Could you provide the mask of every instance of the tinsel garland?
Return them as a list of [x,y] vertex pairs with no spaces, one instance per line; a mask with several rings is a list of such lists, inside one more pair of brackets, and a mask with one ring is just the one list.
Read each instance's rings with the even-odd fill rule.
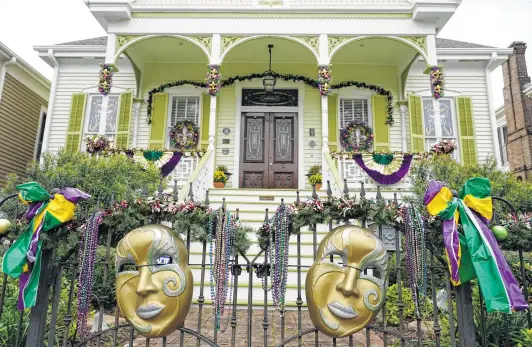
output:
[[220,65],[209,65],[206,80],[207,88],[208,92],[211,96],[215,96],[219,94],[218,93],[221,87],[221,69]]
[[270,261],[272,271],[271,275],[272,279],[271,289],[274,306],[282,313],[284,312],[285,302],[286,286],[288,270],[289,244],[289,239],[291,234],[292,216],[292,207],[283,203],[278,208],[276,212],[270,221],[269,244],[267,251],[267,255]]
[[412,297],[414,303],[416,308],[416,316],[421,319],[421,312],[427,287],[427,280],[426,237],[423,220],[419,212],[413,207],[404,207],[400,212],[402,215],[404,226],[407,270]]
[[[316,80],[300,75],[288,74],[281,74],[273,72],[262,73],[255,73],[242,76],[234,76],[220,81],[220,88],[230,86],[237,82],[248,81],[255,79],[261,79],[267,76],[272,76],[279,80],[294,82],[301,82],[313,88],[320,90],[320,82]],[[353,86],[362,89],[367,89],[376,93],[387,97],[388,103],[388,114],[385,123],[389,125],[394,125],[393,108],[393,96],[391,92],[379,86],[356,81],[346,81],[330,86],[329,90],[335,90]],[[198,88],[207,88],[207,84],[202,82],[184,80],[180,80],[174,82],[163,84],[158,87],[153,89],[148,92],[147,109],[147,115],[146,122],[149,124],[153,121],[151,120],[153,108],[153,95],[156,93],[163,92],[165,89],[177,86],[187,85],[191,85]]]
[[440,67],[436,66],[434,66],[429,68],[430,80],[432,94],[435,99],[438,99],[444,96],[444,76],[442,71]]
[[91,299],[94,276],[94,268],[96,260],[96,252],[98,241],[98,229],[102,221],[103,213],[99,211],[90,215],[86,223],[80,243],[80,248],[82,252],[80,255],[80,269],[78,283],[77,327],[78,336],[84,336],[87,321],[87,317],[90,310]]
[[210,274],[211,296],[213,303],[213,309],[215,317],[215,328],[220,331],[220,322],[224,312],[228,291],[230,276],[230,265],[236,233],[236,224],[231,214],[222,207],[211,214],[209,222],[209,231],[208,235],[210,268]]
[[331,85],[332,79],[331,74],[331,70],[330,66],[319,66],[318,69],[318,78],[320,95],[325,96],[329,95],[331,90]]

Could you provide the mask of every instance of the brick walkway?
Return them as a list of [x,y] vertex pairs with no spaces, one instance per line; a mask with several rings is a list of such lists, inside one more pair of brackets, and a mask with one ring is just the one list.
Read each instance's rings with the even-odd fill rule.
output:
[[[268,318],[269,325],[267,334],[268,342],[268,347],[272,346],[276,346],[281,343],[281,320],[277,311],[268,311]],[[252,341],[251,346],[256,347],[260,347],[264,346],[264,332],[263,323],[264,315],[262,310],[254,310],[252,314]],[[237,310],[237,324],[235,330],[235,347],[246,347],[248,339],[247,328],[248,310]],[[209,307],[203,309],[202,320],[202,335],[213,340],[214,329],[212,309]],[[297,311],[287,311],[285,317],[285,340],[297,334]],[[226,332],[218,332],[218,346],[231,346],[232,334],[233,330],[229,322]],[[192,307],[187,317],[185,327],[197,331],[198,314],[199,310],[197,307]],[[176,332],[167,338],[166,347],[180,347],[180,333]],[[366,346],[366,336],[365,332],[361,332],[354,335],[354,347]],[[322,334],[318,334],[318,347],[333,346],[332,339]],[[302,330],[314,328],[307,312],[302,311]],[[197,347],[197,338],[185,334],[183,346],[190,347]],[[311,333],[303,336],[303,346],[315,346],[315,334]],[[371,340],[371,346],[377,347],[383,346],[383,342],[377,335],[372,332],[370,336]],[[134,345],[136,347],[146,346],[145,339],[136,339]],[[337,346],[349,346],[348,342],[348,338],[337,340]],[[148,346],[162,347],[163,345],[161,340],[156,341],[152,340]],[[297,339],[285,345],[287,346],[298,346]],[[207,342],[202,342],[199,346],[209,346]]]

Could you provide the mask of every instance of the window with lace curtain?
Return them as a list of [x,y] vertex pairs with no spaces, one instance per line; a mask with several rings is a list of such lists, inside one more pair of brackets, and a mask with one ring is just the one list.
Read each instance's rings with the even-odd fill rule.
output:
[[107,116],[105,120],[101,119],[101,113],[103,98],[103,96],[98,94],[90,95],[87,104],[87,109],[84,127],[84,137],[91,135],[97,135],[101,126],[103,126],[102,122],[105,122],[105,136],[113,141],[116,134],[117,127],[119,95],[114,95],[110,94],[109,97],[107,112]]
[[[425,149],[429,152],[434,143],[443,139],[448,140],[453,140],[458,147],[458,136],[456,120],[456,116],[454,112],[452,99],[439,99],[440,115],[439,119],[435,119],[433,98],[423,98],[423,117],[424,125]],[[455,151],[454,156],[457,160],[459,157],[459,151]]]

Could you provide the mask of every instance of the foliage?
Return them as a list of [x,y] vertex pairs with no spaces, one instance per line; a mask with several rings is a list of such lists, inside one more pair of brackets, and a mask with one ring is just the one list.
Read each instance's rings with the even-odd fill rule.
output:
[[[110,248],[108,257],[106,257],[106,247],[102,246],[98,246],[96,252],[96,259],[94,271],[94,279],[92,293],[99,298],[103,296],[106,298],[102,304],[107,308],[112,308],[116,306],[116,301],[115,278],[116,273],[115,264],[116,248]],[[107,265],[107,281],[104,285],[104,277]]]
[[313,174],[313,175],[309,177],[309,183],[313,185],[317,184],[321,184],[322,182],[322,174],[320,173],[316,173],[318,174]]
[[308,174],[314,175],[315,174],[321,173],[322,169],[322,166],[320,165],[315,165],[311,167],[310,167],[308,171]]
[[211,212],[211,209],[203,203],[196,203],[192,201],[188,201],[182,204],[179,204],[179,213],[175,213],[169,220],[173,223],[173,228],[175,232],[185,236],[190,229],[190,237],[192,241],[196,241],[203,242],[207,241],[209,217]]
[[220,165],[214,170],[216,171],[220,171],[226,173],[224,172],[228,172],[228,167],[224,165]]
[[322,201],[318,198],[313,198],[293,205],[292,226],[293,233],[300,233],[301,227],[327,223],[333,220],[335,211],[334,206],[329,200]]
[[[427,160],[418,160],[412,166],[410,171],[413,182],[414,197],[405,199],[417,206],[419,210],[423,212],[427,218],[427,236],[436,249],[443,249],[443,245],[441,233],[441,221],[428,216],[423,201],[425,191],[430,180],[438,180],[444,182],[448,188],[459,191],[465,182],[472,177],[485,177],[490,179],[492,196],[502,197],[515,206],[518,210],[529,211],[532,207],[532,184],[518,181],[515,177],[498,169],[495,161],[490,159],[481,164],[464,166],[456,162],[451,156],[439,155]],[[505,216],[509,212],[507,207],[500,202],[494,201],[495,220],[500,216]],[[515,249],[516,240],[510,236],[508,240],[500,244],[502,249]]]
[[214,182],[219,182],[226,183],[227,179],[226,173],[218,170],[217,169],[214,173]]
[[[515,216],[511,216],[507,222],[500,223],[507,227],[508,233],[508,238],[502,243],[504,250],[511,250],[516,251],[521,248],[525,251],[529,252],[532,251],[532,232],[530,222],[525,222],[522,218],[518,218]],[[526,218],[530,221],[530,217]]]
[[520,333],[519,334],[515,334],[513,335],[518,335],[512,338],[513,341],[516,342],[518,347],[523,347],[532,346],[532,329],[521,329]]
[[[398,325],[400,322],[398,314],[399,314],[398,301],[398,284],[393,284],[387,288],[386,297],[386,320],[388,324],[394,325]],[[416,308],[412,296],[411,290],[404,286],[404,282],[401,292],[402,294],[402,301],[404,305],[403,314],[403,320],[416,319]],[[433,313],[433,308],[432,303],[428,297],[424,297],[424,303],[421,307],[421,319],[429,319]]]
[[237,232],[235,240],[235,244],[233,246],[233,254],[238,256],[238,253],[245,254],[249,249],[251,245],[251,241],[247,235],[253,232],[253,228],[243,225],[238,221],[237,224]]

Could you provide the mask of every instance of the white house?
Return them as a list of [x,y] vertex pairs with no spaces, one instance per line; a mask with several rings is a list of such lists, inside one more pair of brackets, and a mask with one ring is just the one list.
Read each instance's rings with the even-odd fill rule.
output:
[[[62,147],[83,151],[85,135],[100,133],[115,139],[120,148],[170,148],[168,130],[177,119],[191,119],[200,127],[202,147],[208,150],[202,167],[198,167],[198,159],[188,158],[181,162],[174,177],[182,183],[202,177],[201,189],[211,187],[214,165],[225,165],[233,175],[225,187],[309,189],[305,174],[310,166],[322,163],[324,180],[331,180],[335,194],[340,191],[343,177],[352,183],[362,180],[372,183],[352,162],[330,165],[329,149],[339,149],[338,132],[348,121],[357,120],[368,122],[375,133],[374,151],[421,151],[440,138],[455,139],[460,150],[458,160],[468,163],[485,160],[488,156],[500,157],[490,73],[506,60],[511,50],[437,38],[437,34],[453,14],[461,2],[452,0],[398,1],[320,1],[296,0],[273,1],[241,0],[212,1],[202,0],[92,0],[86,4],[109,34],[105,37],[34,48],[55,69],[43,147],[47,151],[57,151]],[[278,79],[275,89],[284,102],[259,100],[264,78],[250,78],[269,69],[268,45],[272,45],[271,70],[281,75],[295,75],[297,81]],[[209,65],[220,65],[223,79],[248,76],[222,87],[217,96],[208,95],[206,88],[197,88],[182,81],[204,82]],[[317,80],[318,66],[332,66],[332,85],[344,83],[347,87],[333,89],[330,95],[321,97],[318,90],[303,79]],[[445,75],[445,96],[438,100],[432,97],[430,79],[424,72],[428,66],[440,65]],[[105,96],[97,93],[100,63],[116,63],[119,71],[115,73],[110,94]],[[271,159],[275,154],[274,130],[288,131],[288,141],[282,158]],[[382,89],[392,94],[390,116],[386,98],[371,89],[348,86],[356,82]],[[262,139],[258,147],[247,146],[246,137],[258,130]],[[157,88],[159,92],[149,101],[149,93]],[[393,126],[386,123],[387,116],[394,117]],[[148,107],[152,110],[148,124]],[[275,128],[274,122],[286,126]],[[179,86],[163,87],[173,83]]]

